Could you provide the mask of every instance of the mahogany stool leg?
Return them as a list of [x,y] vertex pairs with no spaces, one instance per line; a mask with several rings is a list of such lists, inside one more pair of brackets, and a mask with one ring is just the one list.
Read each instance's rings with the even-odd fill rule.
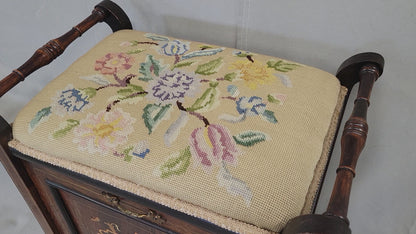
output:
[[374,53],[363,53],[354,56],[346,60],[340,67],[337,73],[337,77],[350,89],[357,81],[360,81],[358,93],[354,103],[353,111],[345,125],[341,141],[341,158],[335,182],[330,200],[326,212],[321,215],[315,214],[299,216],[291,220],[283,230],[283,234],[306,233],[335,234],[350,234],[349,221],[347,217],[348,207],[352,181],[355,176],[355,168],[360,154],[365,145],[368,129],[366,118],[371,91],[374,83],[382,73],[384,65],[384,60],[381,55]]

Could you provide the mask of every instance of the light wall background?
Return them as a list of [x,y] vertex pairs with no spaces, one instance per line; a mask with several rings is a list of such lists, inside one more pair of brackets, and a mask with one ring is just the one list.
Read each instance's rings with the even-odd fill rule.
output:
[[[368,118],[370,129],[366,146],[359,161],[350,202],[349,216],[353,233],[416,233],[416,125],[415,121],[416,109],[416,1],[412,0],[352,0],[348,1],[318,0],[313,1],[299,0],[285,1],[273,0],[116,0],[118,4],[128,13],[135,29],[181,38],[226,46],[284,58],[320,68],[334,74],[342,61],[356,53],[370,51],[381,53],[386,59],[385,72],[374,88]],[[76,0],[2,0],[0,8],[0,77],[4,77],[21,64],[40,46],[62,34],[87,16],[98,1]],[[41,69],[0,99],[0,114],[12,123],[17,113],[40,89],[95,44],[112,31],[104,24],[100,24],[85,34],[68,48],[62,56],[47,67]],[[43,233],[3,168],[0,166],[0,233]],[[339,161],[340,148],[339,137],[323,188],[317,213],[323,212],[330,197],[336,167]],[[347,106],[346,115],[350,113],[352,106],[352,102]]]

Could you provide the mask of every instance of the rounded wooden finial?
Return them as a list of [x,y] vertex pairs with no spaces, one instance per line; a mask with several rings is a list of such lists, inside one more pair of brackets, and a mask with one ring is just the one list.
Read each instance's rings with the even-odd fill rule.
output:
[[372,52],[368,52],[364,53],[361,53],[353,56],[344,61],[339,68],[336,74],[340,81],[342,85],[350,89],[355,83],[359,82],[359,73],[362,67],[371,64],[376,65],[378,72],[379,77],[383,73],[384,63],[384,58],[380,54]]
[[124,11],[116,4],[113,2],[109,0],[104,0],[95,6],[95,9],[97,9],[101,10],[105,12],[106,16],[104,20],[111,28],[113,32],[115,32],[122,29],[132,29],[132,25],[128,17]]

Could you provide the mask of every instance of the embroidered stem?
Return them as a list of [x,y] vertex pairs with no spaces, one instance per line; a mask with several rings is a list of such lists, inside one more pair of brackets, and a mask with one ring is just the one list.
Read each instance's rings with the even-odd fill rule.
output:
[[116,151],[112,153],[114,154],[113,155],[117,157],[124,157],[125,156],[124,153],[120,153]]
[[118,75],[114,73],[113,76],[116,81],[121,85],[125,84],[126,83],[122,81],[124,81],[124,79],[122,80],[117,76]]
[[181,102],[177,101],[176,104],[177,102],[178,109],[186,112],[196,117],[204,122],[205,126],[206,127],[210,125],[209,121],[202,115],[198,113],[191,111],[189,111],[185,108],[183,106]]
[[113,106],[117,103],[121,101],[120,100],[116,100],[111,103],[109,104],[108,105],[106,109],[106,112],[109,112],[111,110],[112,106]]
[[227,99],[235,101],[238,99],[236,98],[231,96],[228,96],[224,97],[220,97],[223,99]]
[[254,61],[251,55],[247,55],[246,58],[253,63],[254,63]]
[[147,44],[156,45],[160,45],[158,43],[154,42],[137,42],[137,44]]
[[136,75],[132,74],[126,76],[122,79],[121,79],[115,74],[113,74],[114,79],[116,80],[118,84],[110,84],[96,88],[96,91],[98,91],[105,88],[112,87],[126,87],[130,82],[132,78],[136,77]]
[[118,84],[110,84],[108,85],[107,85],[96,88],[96,91],[98,91],[105,88],[112,87],[122,87]]
[[177,64],[180,60],[180,59],[179,55],[175,54],[175,58],[174,65]]
[[[201,83],[211,82],[211,80],[205,79],[201,79],[200,82]],[[214,79],[217,81],[222,81],[227,80],[223,77],[219,77],[219,78]]]
[[128,75],[124,78],[122,82],[124,83],[122,84],[130,84],[130,82],[132,78],[136,77],[137,76],[133,74],[129,74],[131,75]]
[[[147,94],[149,93],[145,91],[142,92],[137,92],[129,95],[122,99],[123,100],[135,97],[140,95]],[[106,111],[107,112],[109,112],[112,108],[112,106],[114,106],[122,100],[118,99],[114,101],[107,106]]]

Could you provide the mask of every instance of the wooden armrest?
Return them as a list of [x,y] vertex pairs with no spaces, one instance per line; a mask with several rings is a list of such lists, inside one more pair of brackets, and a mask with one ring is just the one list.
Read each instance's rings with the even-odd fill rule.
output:
[[320,215],[315,214],[299,216],[291,220],[284,229],[283,234],[308,233],[333,234],[350,234],[349,221],[347,217],[349,200],[351,189],[352,181],[355,176],[355,168],[361,152],[365,144],[368,131],[368,125],[366,120],[367,110],[370,104],[369,100],[373,85],[382,73],[384,65],[384,60],[381,55],[374,53],[363,53],[351,57],[342,64],[337,72],[337,76],[346,87],[350,89],[356,82],[360,82],[357,96],[354,103],[354,107],[351,115],[345,124],[341,142],[341,158],[335,182],[327,210],[324,214]]
[[[74,27],[69,31],[60,37],[50,41],[36,51],[30,59],[26,61],[23,65],[16,69],[9,75],[0,81],[0,97],[24,79],[33,72],[42,67],[48,64],[64,52],[68,45],[93,26],[99,22],[106,22],[114,32],[123,29],[131,29],[132,26],[128,17],[118,5],[108,0],[105,0],[96,5],[90,16]],[[22,161],[17,159],[11,155],[8,145],[8,143],[12,138],[12,133],[11,126],[0,115],[0,160],[16,186],[26,201],[45,233],[63,233],[68,230],[60,230],[54,223],[50,217],[48,209],[44,205],[41,197],[30,179]]]
[[114,32],[123,29],[132,29],[132,26],[128,17],[121,8],[110,0],[105,0],[96,5],[95,7],[90,16],[89,16],[84,20],[62,36],[50,41],[36,51],[31,58],[24,63],[24,64],[0,81],[0,97],[4,95],[8,91],[22,81],[29,75],[38,69],[48,64],[61,55],[68,46],[72,42],[93,26],[99,22],[106,22]]

